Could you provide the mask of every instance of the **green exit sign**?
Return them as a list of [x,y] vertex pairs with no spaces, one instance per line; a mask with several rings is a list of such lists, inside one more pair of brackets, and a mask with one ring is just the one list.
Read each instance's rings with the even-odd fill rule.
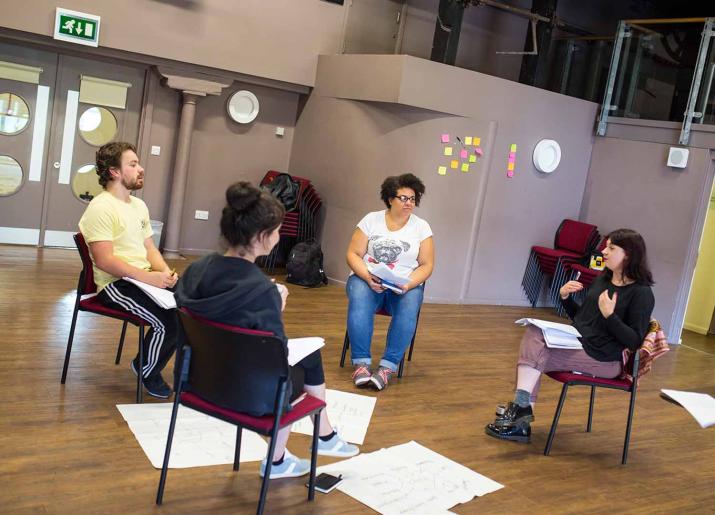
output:
[[56,8],[54,39],[76,43],[96,47],[98,46],[100,23],[100,17],[95,15],[79,12],[61,8]]

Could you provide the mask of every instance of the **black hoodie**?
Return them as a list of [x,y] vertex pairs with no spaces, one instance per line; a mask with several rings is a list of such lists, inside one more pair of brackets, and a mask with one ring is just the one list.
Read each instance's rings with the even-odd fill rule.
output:
[[189,266],[177,284],[175,296],[178,307],[185,307],[194,313],[210,320],[249,329],[268,331],[287,343],[283,325],[281,309],[282,305],[281,297],[276,286],[260,269],[256,264],[240,258],[211,254],[200,259]]

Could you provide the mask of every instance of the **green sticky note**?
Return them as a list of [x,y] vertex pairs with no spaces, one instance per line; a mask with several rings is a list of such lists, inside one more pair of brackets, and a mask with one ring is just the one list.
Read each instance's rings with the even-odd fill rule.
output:
[[473,154],[469,156],[469,162],[471,163],[475,163],[476,161],[476,155]]
[[467,163],[463,163],[461,166],[461,171],[464,172],[469,172],[469,164]]
[[510,149],[511,152],[516,152],[517,150],[517,144],[511,144]]

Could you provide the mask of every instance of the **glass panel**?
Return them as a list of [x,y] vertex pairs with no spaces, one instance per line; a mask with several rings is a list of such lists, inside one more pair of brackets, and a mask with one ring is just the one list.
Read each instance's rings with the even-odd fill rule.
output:
[[19,96],[8,92],[0,93],[0,134],[11,135],[19,133],[28,125],[30,117],[30,112],[27,103]]
[[609,112],[609,116],[683,122],[700,44],[703,23],[674,25],[665,24],[646,27],[635,25],[630,27],[630,37],[624,38],[611,104],[616,107]]
[[708,57],[705,62],[702,79],[699,92],[699,101],[696,105],[696,111],[704,113],[702,117],[693,119],[693,123],[701,123],[715,125],[715,38],[711,38],[710,45],[708,52]]
[[601,102],[605,89],[613,44],[613,38],[595,37],[577,37],[553,40],[548,57],[547,80],[546,89],[568,95],[595,102]]
[[79,130],[82,137],[88,144],[95,146],[100,146],[112,140],[116,134],[118,126],[117,121],[112,112],[102,107],[91,107],[84,111],[80,117],[79,122]]
[[11,157],[6,155],[0,155],[0,196],[5,196],[10,195],[18,191],[22,184],[23,170],[19,163]]
[[88,164],[81,167],[76,171],[72,180],[72,191],[77,198],[85,202],[89,202],[97,195],[104,190],[98,181],[99,177],[96,173],[96,168],[94,164]]

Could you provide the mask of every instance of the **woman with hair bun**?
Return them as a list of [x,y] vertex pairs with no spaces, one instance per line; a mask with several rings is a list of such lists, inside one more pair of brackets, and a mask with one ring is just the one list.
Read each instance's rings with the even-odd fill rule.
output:
[[[270,332],[287,344],[282,318],[288,292],[286,288],[271,281],[255,263],[257,257],[268,255],[279,240],[279,231],[284,215],[284,208],[276,198],[245,181],[230,185],[226,192],[227,205],[223,209],[220,225],[222,235],[229,247],[223,255],[217,253],[201,258],[188,267],[179,283],[175,294],[177,305],[209,320],[230,325]],[[303,391],[324,401],[326,388],[320,351],[315,351],[291,368],[290,397],[294,401]],[[289,426],[278,433],[270,478],[298,477],[310,472],[310,460],[299,459],[288,452],[286,445],[290,432]],[[329,421],[327,411],[322,410],[319,431],[318,454],[336,457],[350,457],[359,453],[359,449],[341,439]],[[257,416],[273,413],[272,402],[257,401],[250,412]],[[259,472],[263,477],[265,469],[265,459]]]

